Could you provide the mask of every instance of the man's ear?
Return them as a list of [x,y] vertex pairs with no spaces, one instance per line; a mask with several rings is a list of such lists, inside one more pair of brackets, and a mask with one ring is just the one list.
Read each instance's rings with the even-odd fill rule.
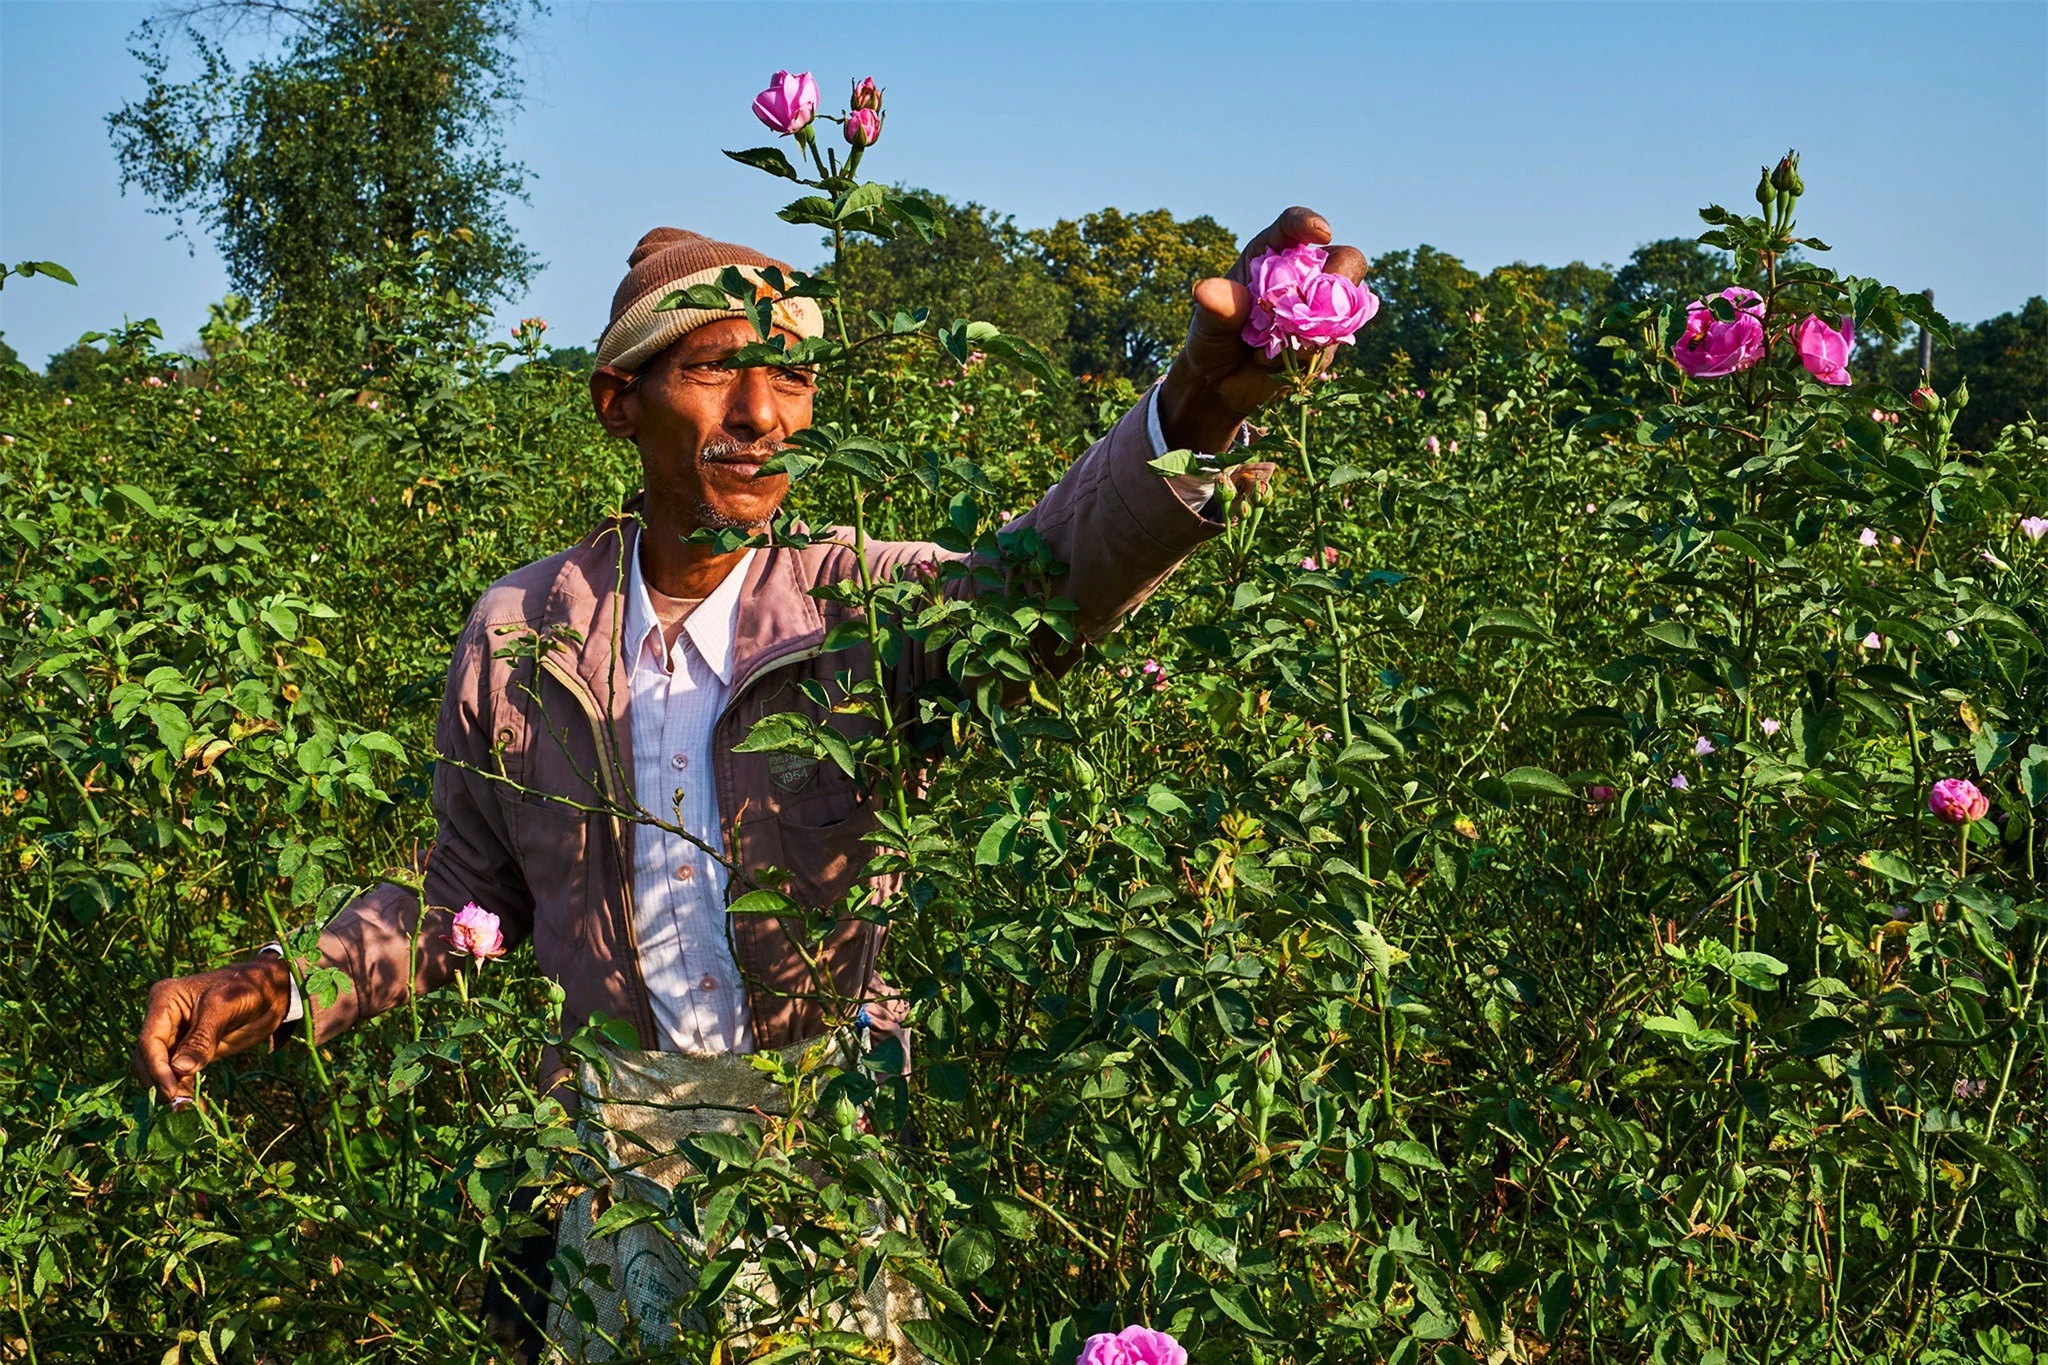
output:
[[633,376],[610,366],[599,366],[592,373],[589,381],[591,400],[599,422],[609,435],[630,441],[636,436],[635,410],[638,404],[630,398]]

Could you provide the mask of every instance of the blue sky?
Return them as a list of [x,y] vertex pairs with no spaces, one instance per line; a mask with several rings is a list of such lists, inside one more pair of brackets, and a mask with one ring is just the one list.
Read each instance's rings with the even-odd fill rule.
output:
[[[807,266],[821,259],[817,234],[773,219],[787,186],[721,159],[718,150],[770,141],[747,108],[775,68],[816,70],[835,109],[850,79],[872,73],[888,90],[888,132],[867,163],[874,174],[989,203],[1032,227],[1106,206],[1208,214],[1246,234],[1291,202],[1310,203],[1369,253],[1428,242],[1482,269],[1510,261],[1619,263],[1643,240],[1697,232],[1696,209],[1711,200],[1746,205],[1758,164],[1796,146],[1805,156],[1804,227],[1834,245],[1835,266],[1935,293],[1950,317],[1973,322],[2048,291],[2048,6],[2037,3],[1756,3],[954,4],[558,4],[521,41],[526,106],[508,128],[507,149],[531,168],[530,197],[511,217],[548,267],[502,317],[545,316],[563,345],[594,337],[637,235],[665,222],[747,242]],[[154,315],[172,345],[187,344],[228,282],[210,247],[163,240],[171,224],[119,187],[104,116],[142,88],[126,39],[148,5],[0,0],[0,259],[55,258],[76,272],[80,288],[23,280],[0,295],[0,330],[34,364],[87,330]]]

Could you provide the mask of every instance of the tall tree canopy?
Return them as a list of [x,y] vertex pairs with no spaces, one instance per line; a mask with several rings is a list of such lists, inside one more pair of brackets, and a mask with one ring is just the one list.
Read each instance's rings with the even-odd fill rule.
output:
[[1050,278],[1027,234],[1011,218],[976,203],[956,203],[930,191],[910,189],[932,212],[940,232],[929,243],[909,232],[884,241],[861,236],[847,243],[836,278],[848,310],[893,312],[925,306],[949,318],[968,318],[990,322],[1051,352],[1061,350],[1068,320],[1066,299]]
[[1227,272],[1239,251],[1234,233],[1206,215],[1182,221],[1163,209],[1131,214],[1110,208],[1032,234],[1050,278],[1067,294],[1068,361],[1075,371],[1145,380],[1161,371],[1186,336],[1194,281]]
[[[423,231],[446,239],[440,286],[479,303],[509,297],[530,279],[538,263],[517,241],[505,214],[507,201],[521,196],[526,171],[500,148],[503,119],[518,106],[519,83],[510,49],[525,5],[521,0],[220,0],[145,20],[131,49],[145,67],[145,94],[108,117],[125,187],[136,184],[184,231],[195,222],[212,236],[234,284],[291,343],[313,353],[349,352],[361,306],[364,276],[335,269],[337,258],[377,259],[385,242],[404,247]],[[284,23],[284,51],[237,69],[223,49],[225,31],[258,13]],[[190,80],[172,80],[173,59],[189,52],[198,70]]]

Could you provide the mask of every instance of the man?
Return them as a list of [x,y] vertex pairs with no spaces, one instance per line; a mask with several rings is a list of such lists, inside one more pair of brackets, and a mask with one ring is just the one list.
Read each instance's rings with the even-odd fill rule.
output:
[[[531,938],[539,967],[564,987],[564,1037],[597,1013],[632,1024],[653,1090],[698,1087],[754,1050],[790,1050],[864,1013],[886,1032],[901,1028],[876,973],[885,929],[864,919],[839,921],[816,952],[800,951],[802,926],[725,913],[732,870],[776,876],[802,906],[832,906],[857,878],[870,852],[873,800],[835,768],[733,749],[763,716],[792,709],[827,718],[799,685],[869,672],[864,647],[824,655],[820,645],[845,608],[811,596],[811,589],[859,575],[850,535],[827,535],[804,547],[721,549],[690,534],[706,527],[764,531],[788,492],[788,477],[760,469],[812,416],[815,379],[794,367],[729,368],[724,362],[756,336],[738,311],[656,309],[659,300],[734,266],[750,275],[781,263],[742,247],[658,228],[635,247],[600,344],[590,392],[600,425],[641,451],[645,494],[575,547],[510,574],[480,599],[456,645],[439,720],[433,798],[439,833],[424,870],[425,901],[389,882],[353,900],[320,934],[320,963],[344,971],[351,987],[314,1017],[319,1040],[452,978],[451,911],[471,901],[498,915],[511,945]],[[1188,553],[1223,529],[1212,485],[1194,478],[1164,479],[1147,465],[1166,449],[1228,450],[1246,418],[1280,391],[1274,369],[1240,339],[1252,302],[1243,284],[1246,262],[1268,248],[1330,240],[1324,219],[1295,207],[1252,241],[1228,276],[1197,283],[1188,342],[1162,381],[1010,528],[1035,530],[1066,570],[1051,587],[1077,604],[1076,628],[1091,640],[1112,631]],[[141,1029],[135,1068],[171,1103],[187,1102],[203,1066],[266,1041],[302,1007],[291,970],[274,950],[235,965],[155,984]],[[884,578],[946,554],[930,544],[869,543],[867,571]],[[814,300],[777,299],[774,330],[794,341],[823,330]],[[910,646],[886,682],[906,700],[941,666]],[[1364,256],[1339,246],[1327,268],[1362,280]],[[547,1057],[547,1086],[565,1079],[559,1057]]]

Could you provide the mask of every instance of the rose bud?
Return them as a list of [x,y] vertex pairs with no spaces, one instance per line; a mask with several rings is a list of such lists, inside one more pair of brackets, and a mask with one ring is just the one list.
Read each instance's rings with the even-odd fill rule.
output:
[[1796,197],[1803,194],[1804,185],[1797,168],[1799,158],[1797,152],[1790,152],[1780,162],[1771,175],[1771,183],[1774,188],[1783,193]]
[[1760,179],[1755,191],[1755,197],[1760,206],[1768,209],[1777,199],[1777,192],[1772,182],[1772,176],[1769,167],[1761,169]]
[[1931,789],[1928,804],[1932,813],[1945,822],[1960,825],[1966,825],[1982,819],[1989,809],[1989,798],[1972,782],[1967,779],[1954,778],[1937,781]]
[[850,101],[851,108],[855,110],[879,111],[882,106],[882,92],[872,77],[866,77],[854,85]]
[[843,132],[846,142],[854,148],[864,148],[872,145],[878,140],[881,129],[881,119],[877,113],[869,109],[856,108],[848,113],[844,121]]

